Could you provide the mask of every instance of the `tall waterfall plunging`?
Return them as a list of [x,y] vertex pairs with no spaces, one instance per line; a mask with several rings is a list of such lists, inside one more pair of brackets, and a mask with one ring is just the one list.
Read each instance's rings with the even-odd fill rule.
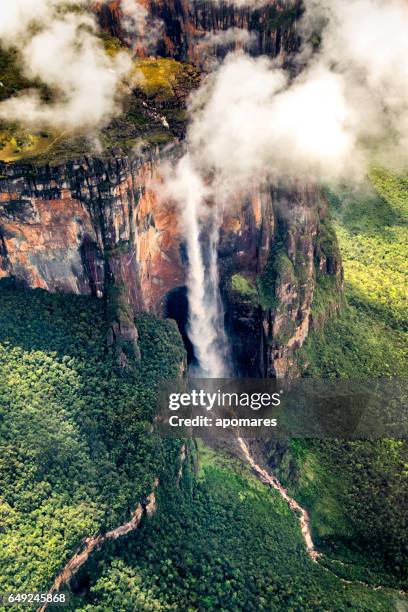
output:
[[224,327],[224,314],[219,287],[218,254],[220,212],[216,202],[211,206],[205,206],[205,192],[199,179],[187,159],[185,165],[178,168],[183,175],[180,180],[189,187],[184,190],[182,217],[188,257],[187,283],[189,314],[187,333],[193,346],[197,364],[191,368],[194,376],[205,378],[218,378],[227,377],[230,373],[227,363],[229,350],[228,341]]

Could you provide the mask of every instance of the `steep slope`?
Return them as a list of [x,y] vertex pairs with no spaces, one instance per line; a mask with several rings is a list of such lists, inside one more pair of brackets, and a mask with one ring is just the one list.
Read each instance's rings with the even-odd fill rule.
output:
[[[156,51],[159,55],[193,63],[204,68],[213,57],[224,57],[229,50],[241,48],[244,40],[244,45],[248,51],[255,55],[264,54],[283,57],[297,50],[299,43],[296,26],[301,13],[301,2],[297,0],[274,0],[258,7],[254,7],[225,2],[216,2],[197,0],[192,2],[169,0],[163,0],[159,2],[149,1],[145,4],[151,17],[161,20],[163,30],[157,41]],[[127,38],[120,20],[124,12],[119,0],[100,5],[96,4],[101,24],[104,29],[122,39]],[[224,33],[234,28],[248,32],[249,37],[236,36],[236,40],[228,41],[228,37],[215,39],[208,35]]]

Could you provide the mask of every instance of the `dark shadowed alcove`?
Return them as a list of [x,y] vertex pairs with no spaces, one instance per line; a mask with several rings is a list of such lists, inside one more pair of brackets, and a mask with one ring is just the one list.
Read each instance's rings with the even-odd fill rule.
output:
[[164,302],[164,316],[175,320],[176,321],[186,349],[188,362],[189,365],[195,362],[194,350],[191,342],[187,334],[188,316],[188,305],[187,288],[184,286],[173,289],[167,295]]

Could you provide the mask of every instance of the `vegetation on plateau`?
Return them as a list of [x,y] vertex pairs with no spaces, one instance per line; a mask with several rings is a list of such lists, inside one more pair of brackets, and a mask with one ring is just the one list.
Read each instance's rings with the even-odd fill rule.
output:
[[[159,146],[170,142],[184,132],[186,121],[186,100],[189,93],[198,85],[200,77],[198,71],[191,65],[171,59],[159,58],[155,59],[134,59],[134,69],[123,84],[120,99],[121,112],[106,125],[99,130],[89,132],[65,131],[57,131],[44,127],[38,128],[0,122],[0,162],[30,161],[39,164],[52,163],[56,164],[85,155],[112,155],[119,150],[127,154],[137,146],[155,145]],[[29,89],[37,89],[44,100],[52,100],[53,92],[39,82],[26,79],[21,68],[17,52],[10,50],[6,51],[0,47],[0,101]],[[123,49],[119,40],[111,36],[103,34],[101,38],[107,54],[113,55]]]
[[191,89],[198,85],[199,79],[199,74],[196,68],[189,64],[183,63],[170,58],[165,58],[143,59],[142,58],[134,60],[134,76],[136,85],[148,98],[152,98],[157,102],[170,102],[175,99],[181,99],[186,98]]

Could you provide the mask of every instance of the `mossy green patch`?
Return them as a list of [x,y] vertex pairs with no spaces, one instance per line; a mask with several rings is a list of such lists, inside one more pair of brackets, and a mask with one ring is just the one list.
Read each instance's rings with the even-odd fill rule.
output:
[[103,44],[105,51],[109,56],[114,57],[121,51],[128,51],[128,49],[117,37],[113,36],[106,32],[99,32],[98,35]]
[[147,96],[161,102],[184,97],[198,84],[199,74],[192,65],[184,63],[168,58],[156,58],[154,59],[137,59],[134,63],[134,72],[135,86]]
[[232,299],[234,299],[234,294],[240,300],[250,305],[257,306],[259,303],[258,296],[258,292],[252,280],[252,279],[246,277],[241,274],[234,274],[231,278]]
[[59,140],[63,140],[64,134],[57,134],[43,130],[38,132],[33,132],[17,127],[9,127],[0,131],[0,161],[7,162],[11,162],[30,159],[34,157],[45,156],[56,146]]
[[281,285],[297,283],[294,266],[283,247],[282,243],[277,241],[272,248],[269,255],[267,263],[263,272],[257,279],[257,287],[259,295],[260,304],[264,310],[271,308],[277,308],[279,304],[277,290]]

